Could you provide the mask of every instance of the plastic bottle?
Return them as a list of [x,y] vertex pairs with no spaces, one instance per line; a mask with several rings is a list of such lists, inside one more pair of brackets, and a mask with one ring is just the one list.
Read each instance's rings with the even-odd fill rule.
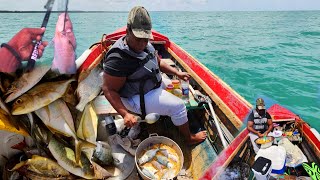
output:
[[182,80],[181,83],[182,97],[182,98],[185,103],[189,103],[189,83],[188,79],[187,81]]
[[105,118],[107,133],[108,131],[109,135],[113,135],[117,133],[117,129],[115,124],[114,121],[113,117],[111,116],[106,116]]

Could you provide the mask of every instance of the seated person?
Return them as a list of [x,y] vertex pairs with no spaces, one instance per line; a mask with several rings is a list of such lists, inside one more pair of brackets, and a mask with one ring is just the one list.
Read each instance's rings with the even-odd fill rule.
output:
[[264,101],[261,97],[256,100],[256,108],[252,110],[247,120],[248,120],[247,127],[248,131],[250,132],[249,135],[251,141],[255,152],[257,153],[259,149],[255,141],[257,138],[267,136],[272,136],[272,133],[269,133],[273,130],[273,125],[272,120],[270,115],[266,110]]

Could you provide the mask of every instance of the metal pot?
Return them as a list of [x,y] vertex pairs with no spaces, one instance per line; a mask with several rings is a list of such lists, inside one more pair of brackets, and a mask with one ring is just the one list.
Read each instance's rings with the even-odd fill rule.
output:
[[259,141],[264,139],[264,137],[259,138],[256,139],[255,142],[259,147],[260,145],[260,148],[264,149],[269,147],[272,146],[274,139],[274,137],[270,136],[266,136],[268,137],[265,137],[269,142],[262,142],[264,141],[259,142]]
[[138,164],[138,158],[141,157],[143,151],[147,149],[151,146],[155,144],[164,144],[169,146],[175,150],[179,158],[180,164],[180,168],[176,175],[173,177],[171,178],[175,178],[178,175],[181,170],[183,166],[184,161],[184,157],[182,151],[178,145],[177,143],[176,143],[172,140],[168,138],[163,136],[159,136],[156,134],[150,134],[150,137],[142,141],[138,146],[136,150],[135,157],[135,162],[138,172],[144,180],[148,180],[152,179],[150,178],[143,173]]

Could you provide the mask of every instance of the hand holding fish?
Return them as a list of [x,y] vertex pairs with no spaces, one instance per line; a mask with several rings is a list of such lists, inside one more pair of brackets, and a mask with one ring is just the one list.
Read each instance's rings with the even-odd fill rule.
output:
[[[34,45],[35,42],[40,40],[42,35],[45,31],[45,28],[24,28],[18,32],[7,44],[3,43],[0,50],[0,54],[2,58],[1,63],[0,71],[3,72],[14,72],[19,66],[22,60],[27,60],[29,59],[33,49]],[[42,43],[39,47],[38,52],[39,50],[39,54],[38,59],[42,56],[44,49],[48,44],[48,42],[42,42]]]

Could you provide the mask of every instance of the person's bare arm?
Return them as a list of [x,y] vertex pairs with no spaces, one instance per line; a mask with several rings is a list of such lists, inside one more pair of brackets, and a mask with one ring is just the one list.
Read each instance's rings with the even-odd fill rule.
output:
[[159,65],[161,72],[163,72],[169,74],[179,76],[177,77],[183,80],[185,80],[185,81],[190,79],[190,75],[186,72],[182,72],[177,70],[176,68],[172,67],[163,61],[161,59],[157,54],[157,60],[158,58]]
[[271,132],[273,128],[273,124],[272,119],[268,119],[267,121],[268,125],[268,129],[265,133],[266,136]]
[[264,136],[262,135],[264,134],[262,134],[258,131],[256,131],[253,127],[253,123],[254,125],[253,121],[248,121],[247,126],[248,131],[249,131],[259,136],[260,137]]
[[104,93],[105,96],[110,103],[113,107],[124,119],[125,124],[127,127],[131,127],[137,123],[137,119],[136,119],[135,115],[134,115],[130,113],[129,112],[123,104],[120,97],[119,93],[118,93],[121,88],[125,84],[126,80],[126,77],[118,77],[112,76],[108,74],[104,73],[103,78],[103,85],[102,89]]

